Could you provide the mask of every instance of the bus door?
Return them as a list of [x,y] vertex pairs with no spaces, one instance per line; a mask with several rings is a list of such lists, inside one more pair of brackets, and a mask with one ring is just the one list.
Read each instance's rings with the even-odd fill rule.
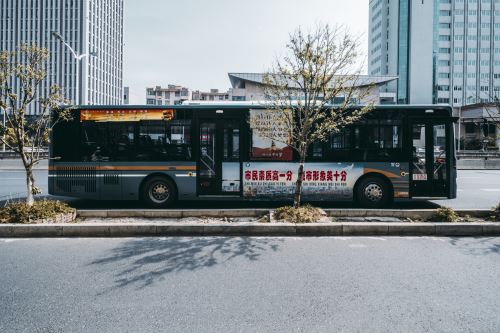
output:
[[241,164],[240,157],[241,135],[241,119],[231,118],[221,118],[216,120],[212,119],[199,119],[199,151],[197,163],[198,195],[235,195],[239,196],[241,192]]
[[450,174],[450,154],[447,154],[450,150],[448,137],[450,136],[448,123],[444,120],[430,119],[411,119],[410,124],[411,128],[410,132],[412,136],[411,141],[412,148],[411,152],[410,183],[410,195],[413,197],[447,197],[449,192],[447,180]]

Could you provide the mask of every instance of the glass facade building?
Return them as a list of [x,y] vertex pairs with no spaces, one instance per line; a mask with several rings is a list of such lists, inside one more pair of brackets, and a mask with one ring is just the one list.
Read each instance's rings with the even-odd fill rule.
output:
[[[398,103],[437,103],[450,104],[457,107],[466,104],[491,101],[500,94],[500,0],[428,0],[420,1],[398,0],[370,0],[370,20],[369,71],[377,71],[380,67],[382,74],[399,76],[397,87]],[[388,40],[379,47],[374,39],[378,34],[387,36]],[[396,49],[390,46],[393,41],[398,44]],[[377,47],[386,53],[379,56]],[[395,24],[397,28],[397,37],[393,34]],[[397,67],[393,67],[391,72],[391,66],[397,62]]]
[[[124,0],[38,0],[34,1],[18,0],[0,0],[0,50],[14,51],[22,43],[36,44],[49,50],[48,76],[41,86],[41,93],[47,92],[50,86],[56,84],[63,88],[67,99],[74,104],[123,104],[123,20]],[[79,54],[92,54],[78,62],[60,40],[54,37],[52,32],[58,32],[70,46]],[[33,114],[38,113],[36,104],[28,111]],[[16,81],[12,85],[16,88]]]
[[398,48],[398,89],[397,93],[398,99],[398,103],[403,104],[408,103],[408,74],[409,46],[409,25],[410,11],[409,0],[400,0],[399,3],[398,23],[399,21],[398,38],[399,45]]

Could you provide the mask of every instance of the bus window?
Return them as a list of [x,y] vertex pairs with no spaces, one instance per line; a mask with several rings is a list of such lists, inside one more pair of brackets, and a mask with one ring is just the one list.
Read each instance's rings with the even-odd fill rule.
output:
[[163,161],[186,160],[191,160],[190,129],[190,120],[174,120],[169,122],[159,121],[141,121],[139,128],[139,133],[136,159],[143,161]]
[[348,159],[350,155],[352,128],[346,128],[337,133],[331,134],[329,140],[326,145],[327,149],[327,153],[325,155],[327,161],[344,161]]
[[[112,123],[107,123],[107,144],[100,149],[100,160],[107,161],[129,161],[133,159],[135,153],[134,134],[134,125],[131,123],[118,123],[110,122]],[[102,129],[101,125],[106,125],[105,123],[100,124],[96,124]]]
[[[87,162],[94,162],[103,160],[103,153],[107,152],[105,147],[106,147],[106,123],[98,123],[91,121],[82,123],[81,131],[80,146],[80,161]],[[109,155],[106,153],[108,155],[107,160],[109,160]]]
[[434,170],[433,172],[435,180],[445,180],[446,178],[446,132],[446,128],[444,124],[440,124],[436,125],[433,125],[433,132],[434,154]]
[[240,133],[239,126],[238,122],[228,123],[224,124],[223,148],[223,161],[239,161],[240,153],[239,146],[240,148]]
[[330,148],[333,149],[349,149],[351,145],[350,146],[350,141],[351,129],[349,128],[345,128],[347,129],[342,130],[338,133],[332,134],[330,138]]
[[315,162],[323,161],[325,157],[324,150],[324,142],[320,141],[316,141],[309,145],[307,152],[306,153],[306,162],[308,162],[317,161]]
[[65,162],[70,162],[83,161],[80,151],[79,139],[80,125],[78,121],[70,121],[68,122],[61,122],[55,125],[53,129],[51,143],[52,147],[51,152],[51,158],[57,158],[58,161]]
[[426,181],[427,177],[425,157],[426,147],[426,141],[425,124],[413,124],[412,133],[412,137],[413,145],[412,149],[413,179],[415,181]]

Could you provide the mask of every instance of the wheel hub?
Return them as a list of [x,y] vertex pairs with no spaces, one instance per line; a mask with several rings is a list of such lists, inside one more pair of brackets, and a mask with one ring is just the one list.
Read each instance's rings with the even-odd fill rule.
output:
[[377,184],[370,184],[365,187],[365,189],[364,194],[367,199],[373,202],[376,202],[381,200],[383,196],[383,191],[381,187]]
[[151,188],[150,195],[153,200],[157,202],[162,202],[166,201],[169,197],[170,193],[169,192],[169,187],[164,184],[160,183],[155,185]]

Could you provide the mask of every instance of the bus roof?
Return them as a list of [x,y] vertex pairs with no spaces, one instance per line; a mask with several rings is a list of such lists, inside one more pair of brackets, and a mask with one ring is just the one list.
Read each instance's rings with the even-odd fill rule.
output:
[[[177,105],[163,105],[159,106],[155,105],[91,105],[73,106],[73,108],[83,110],[94,110],[98,109],[109,110],[124,109],[122,110],[135,109],[182,109],[186,110],[195,109],[204,109],[213,110],[225,108],[234,109],[252,109],[250,108],[262,109],[267,108],[266,104],[257,102],[222,102],[210,103],[204,102],[202,103],[197,103]],[[374,109],[399,110],[397,109],[416,110],[421,110],[425,109],[434,110],[447,110],[451,111],[451,105],[414,104],[383,104],[381,105],[374,105]]]

